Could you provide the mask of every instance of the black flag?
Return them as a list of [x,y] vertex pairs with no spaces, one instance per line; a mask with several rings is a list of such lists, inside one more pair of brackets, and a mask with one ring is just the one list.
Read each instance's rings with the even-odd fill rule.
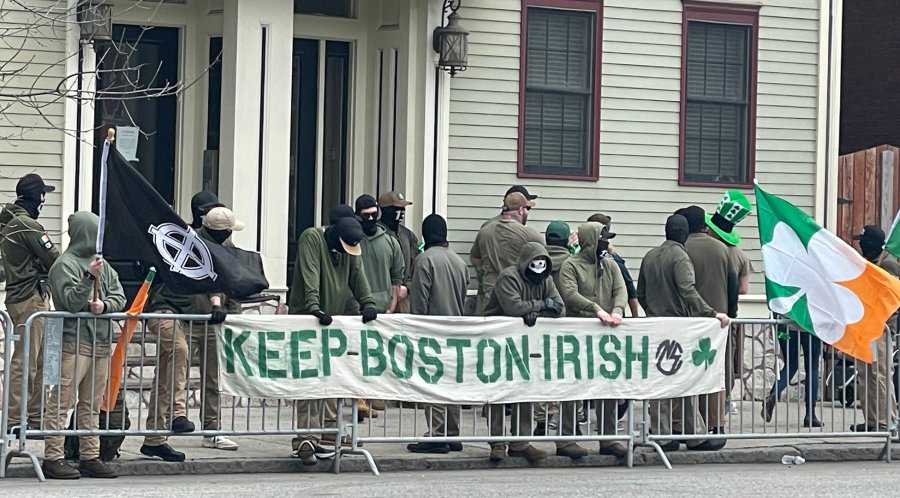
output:
[[106,230],[103,243],[104,258],[111,259],[139,261],[157,268],[158,275],[175,293],[190,294],[222,292],[233,298],[239,299],[256,294],[268,288],[268,282],[262,272],[261,258],[257,253],[204,241],[177,214],[148,182],[111,146],[108,157],[107,174]]

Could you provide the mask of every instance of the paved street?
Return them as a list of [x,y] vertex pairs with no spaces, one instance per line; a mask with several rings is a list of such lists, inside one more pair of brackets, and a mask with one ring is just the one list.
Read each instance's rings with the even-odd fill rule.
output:
[[375,477],[365,474],[272,474],[204,476],[130,477],[109,481],[83,479],[78,481],[40,483],[30,479],[18,479],[2,482],[5,496],[129,496],[134,497],[167,496],[221,496],[225,493],[234,496],[349,496],[359,494],[363,488],[366,496],[487,496],[501,493],[505,496],[650,496],[728,496],[782,496],[802,490],[806,496],[895,496],[900,480],[899,464],[866,463],[809,463],[799,466],[785,466],[780,464],[680,466],[671,471],[650,467],[632,469],[616,468],[593,469],[485,470],[416,473],[398,472]]

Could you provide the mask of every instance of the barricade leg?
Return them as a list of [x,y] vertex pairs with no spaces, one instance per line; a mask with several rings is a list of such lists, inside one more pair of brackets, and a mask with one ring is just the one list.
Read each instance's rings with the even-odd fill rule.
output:
[[660,404],[671,400],[653,401],[644,400],[643,405],[643,418],[641,434],[641,444],[652,447],[659,456],[662,462],[667,469],[671,470],[672,466],[661,446],[654,440],[650,439],[650,432],[652,424],[652,420],[650,414],[651,409],[656,410],[658,414],[661,409]]
[[[345,452],[348,454],[359,455],[364,456],[371,471],[375,476],[379,476],[380,474],[373,457],[369,451],[360,447],[358,438],[359,436],[358,409],[359,411],[358,399],[352,399],[351,420],[350,424],[351,428],[351,448]],[[337,453],[344,452],[343,450]]]
[[[14,437],[7,434],[2,434],[4,443],[0,449],[1,460],[0,461],[0,477],[5,477],[7,469],[13,457],[29,458],[39,480],[43,483],[45,479],[37,456],[26,450],[25,443],[27,436],[28,405],[30,384],[28,375],[22,375],[19,410],[19,417],[21,421],[19,428],[17,449],[11,449],[10,445]],[[31,331],[36,319],[38,324],[43,324],[43,314],[35,313],[26,320],[23,332],[20,336],[15,335],[16,329],[11,326],[12,322],[8,320],[7,335],[11,340],[5,342],[8,348],[13,341],[18,341],[24,352],[30,351],[31,343],[30,339]],[[29,360],[29,354],[23,354],[22,361],[22,372],[28,372],[30,367]],[[4,409],[4,418],[8,421],[8,410]],[[38,379],[43,386],[42,379]],[[3,395],[7,399],[7,394]],[[10,355],[5,353],[6,357]]]

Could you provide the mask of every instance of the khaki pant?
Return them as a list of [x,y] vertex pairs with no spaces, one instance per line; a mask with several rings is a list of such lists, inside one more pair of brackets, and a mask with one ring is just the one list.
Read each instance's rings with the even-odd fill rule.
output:
[[[202,414],[203,430],[218,430],[220,426],[219,359],[217,351],[217,325],[208,325],[204,322],[193,322],[191,327],[189,340],[190,344],[191,357],[197,357],[203,380],[202,403]],[[180,414],[186,414],[184,396],[176,396],[175,413]]]
[[[681,428],[683,434],[707,434],[707,429],[697,411],[697,396],[650,401],[649,407],[651,423],[651,431],[656,435],[671,435],[675,429]],[[702,444],[703,440],[688,441],[687,446],[692,447]]]
[[460,413],[461,407],[458,405],[434,405],[428,404],[425,408],[429,423],[429,435],[435,437],[450,437],[459,436]]
[[[511,436],[532,436],[532,427],[533,403],[514,403],[510,405],[512,410],[509,427]],[[503,404],[491,404],[489,410],[489,427],[491,436],[504,436],[505,414],[505,408]],[[530,443],[523,441],[508,443],[508,448],[515,451],[522,450],[528,447]],[[491,443],[491,446],[502,445],[506,446],[506,443]]]
[[[8,304],[7,309],[17,334],[20,338],[13,350],[11,360],[5,371],[9,374],[9,403],[6,408],[9,414],[9,426],[19,425],[22,399],[23,365],[26,351],[22,348],[26,321],[32,314],[49,310],[49,299],[43,297],[36,291],[31,297],[19,303]],[[29,335],[28,366],[27,386],[28,384],[27,419],[28,426],[39,427],[41,417],[43,357],[43,340],[45,319],[41,317],[33,320]]]
[[[47,400],[44,425],[45,430],[50,431],[65,429],[67,425],[68,412],[74,405],[77,428],[82,429],[99,430],[99,414],[104,392],[107,387],[109,368],[109,353],[107,349],[102,355],[91,352],[91,348],[83,346],[75,353],[75,344],[65,343],[61,354],[60,385],[55,389],[51,390]],[[48,436],[45,440],[44,458],[48,461],[64,459],[64,436]],[[99,457],[99,436],[82,436],[80,440],[79,452],[81,460],[91,460]]]
[[[603,400],[596,400],[595,405],[595,409],[597,421],[598,434],[603,435],[615,435],[617,432],[617,410],[618,400],[612,399],[607,399]],[[584,405],[582,401],[570,401],[561,403],[560,408],[559,416],[561,423],[561,435],[575,435],[576,431],[579,408]],[[575,441],[560,441],[556,443],[557,448],[561,448],[575,444]]]
[[699,396],[699,401],[698,410],[707,427],[711,428],[719,428],[724,427],[726,420],[726,416],[724,411],[726,391],[719,391],[721,392],[707,394]]
[[897,402],[894,390],[892,371],[892,358],[888,355],[891,336],[890,329],[885,326],[885,332],[880,338],[873,342],[876,348],[873,363],[866,365],[860,361],[862,370],[860,392],[859,397],[864,406],[866,417],[866,424],[870,427],[886,427],[893,421],[897,419]]
[[[297,428],[302,429],[333,429],[337,427],[337,410],[338,400],[333,398],[321,400],[304,400],[296,402],[297,414]],[[306,434],[299,435],[292,440],[292,445],[294,450],[298,449],[300,442],[306,440],[310,440],[317,444],[320,438],[318,434]]]
[[[148,325],[149,329],[158,335],[158,360],[148,405],[148,412],[146,426],[148,430],[169,430],[174,418],[186,415],[184,399],[189,365],[188,355],[189,351],[185,333],[188,324],[179,320],[149,320]],[[160,446],[166,443],[166,436],[146,436],[143,444],[149,446]]]
[[394,313],[401,314],[409,314],[411,311],[411,304],[408,296],[406,298],[399,300],[395,308]]

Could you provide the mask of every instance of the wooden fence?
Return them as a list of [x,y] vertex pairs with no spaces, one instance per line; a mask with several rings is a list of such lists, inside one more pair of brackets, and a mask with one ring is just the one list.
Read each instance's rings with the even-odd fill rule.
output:
[[860,232],[865,225],[873,224],[881,227],[887,232],[900,206],[900,148],[888,145],[877,147],[841,156],[839,160],[838,199],[838,235],[847,242],[851,243],[851,237]]

